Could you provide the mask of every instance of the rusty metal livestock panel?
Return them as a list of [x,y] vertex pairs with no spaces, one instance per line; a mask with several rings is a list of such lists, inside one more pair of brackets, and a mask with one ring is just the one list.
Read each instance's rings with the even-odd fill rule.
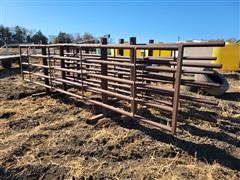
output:
[[[179,104],[179,100],[183,99],[196,102],[203,103],[216,104],[215,102],[199,98],[187,96],[180,94],[180,86],[193,86],[216,87],[220,85],[215,83],[199,82],[183,78],[183,74],[191,74],[202,73],[211,74],[212,70],[186,70],[182,67],[203,67],[218,68],[222,65],[205,63],[205,60],[214,60],[217,58],[207,57],[184,57],[184,47],[224,46],[224,42],[185,43],[165,44],[156,44],[151,40],[149,44],[136,44],[136,38],[130,38],[129,44],[125,44],[123,39],[120,40],[120,44],[107,44],[107,39],[102,38],[100,44],[62,44],[40,45],[20,45],[20,52],[22,72],[22,76],[24,80],[46,87],[46,93],[55,92],[60,92],[78,98],[84,102],[88,102],[96,105],[102,107],[102,113],[93,118],[99,118],[108,115],[110,110],[162,129],[169,131],[174,134],[176,132]],[[168,50],[172,52],[172,57],[160,57],[153,56],[153,50]],[[204,63],[196,63],[187,61],[195,59],[202,60]],[[148,54],[142,53],[141,57],[137,56],[138,51],[148,51]],[[123,56],[123,50],[129,51],[129,56]],[[108,54],[112,49],[114,54]]]

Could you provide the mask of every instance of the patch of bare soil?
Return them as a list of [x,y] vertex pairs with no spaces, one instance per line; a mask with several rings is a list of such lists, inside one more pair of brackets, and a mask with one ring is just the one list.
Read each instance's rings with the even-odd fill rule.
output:
[[240,179],[240,83],[237,75],[227,76],[231,86],[229,92],[220,99],[219,105],[214,107],[202,104],[189,104],[189,102],[181,102],[180,112],[177,135],[173,136],[165,132],[134,121],[116,114],[92,123],[89,119],[100,110],[97,107],[83,103],[76,99],[55,93],[50,95],[32,96],[32,94],[43,92],[43,88],[27,83],[22,81],[19,69],[5,70],[0,69],[0,179],[106,179],[209,179]]

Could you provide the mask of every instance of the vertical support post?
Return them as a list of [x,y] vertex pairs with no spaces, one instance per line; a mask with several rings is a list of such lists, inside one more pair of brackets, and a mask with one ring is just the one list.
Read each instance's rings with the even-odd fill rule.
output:
[[51,87],[51,90],[53,86],[52,85],[53,70],[52,67],[52,62],[50,58],[50,54],[51,56],[50,52],[50,48],[48,45],[47,50],[47,54],[48,58],[47,58],[49,69],[49,83]]
[[[130,72],[130,80],[133,81],[133,85],[131,85],[131,95],[133,98],[132,102],[131,103],[131,110],[133,117],[134,115],[135,114],[137,105],[135,101],[136,91],[135,83],[136,79],[136,66],[135,68],[136,62],[136,50],[135,48],[131,48],[130,51],[130,63],[134,64],[134,67],[131,67]],[[136,45],[136,37],[130,37],[130,45]]]
[[[42,60],[44,66],[48,66],[47,57],[43,57]],[[47,55],[46,47],[44,47],[46,46],[42,47],[42,55],[45,56]],[[49,72],[48,74],[48,68],[46,67],[44,67],[44,71],[43,71],[45,76],[48,76]],[[44,79],[45,85],[48,85],[49,87],[49,78],[45,77]],[[46,92],[47,94],[50,93],[50,89],[48,88],[46,88]]]
[[[70,53],[70,47],[67,46],[66,49],[67,54],[68,52],[67,56],[71,56],[69,55]],[[67,63],[65,65],[68,70],[71,66],[71,64]],[[71,73],[70,72],[66,72],[66,75],[69,76],[70,76]]]
[[20,46],[19,45],[19,49],[20,61],[19,59],[20,63],[20,65],[19,63],[21,70],[21,74],[23,81],[24,79],[23,69],[22,60],[23,62],[22,55],[22,50]]
[[[149,49],[148,56],[153,56],[153,49]],[[149,42],[149,44],[154,44],[154,40],[150,39]],[[150,96],[150,94],[147,90],[146,92],[146,95],[149,96]],[[151,84],[151,81],[146,81],[147,84]],[[147,72],[144,73],[149,74],[148,69]]]
[[175,79],[174,86],[173,106],[172,120],[171,125],[171,131],[173,135],[176,131],[177,121],[178,111],[178,107],[180,92],[181,78],[182,68],[182,64],[183,58],[184,48],[183,44],[180,44],[178,50],[177,66]]
[[88,54],[89,54],[89,48],[87,47],[85,47],[85,53]]
[[9,55],[9,52],[8,45],[6,45],[6,54]]
[[[85,53],[88,54],[89,54],[89,48],[87,47],[85,47]],[[90,67],[90,65],[86,65],[86,68],[87,72]]]
[[[125,49],[122,48],[118,49],[118,54],[121,56],[125,55],[124,54],[124,50]],[[119,44],[124,44],[124,39],[119,39]]]
[[80,51],[79,48],[76,48],[76,55],[78,55]]
[[30,61],[29,48],[27,48],[27,56],[28,70],[28,76],[30,81],[31,81],[31,77],[30,68]]
[[[107,76],[108,73],[108,69],[107,64],[101,64],[101,75]],[[101,47],[101,58],[102,60],[106,60],[107,58],[107,48]],[[108,89],[108,80],[106,79],[101,79],[101,89],[106,90]],[[104,93],[102,93],[102,102],[106,104],[108,103],[108,95]],[[107,38],[101,38],[101,45],[106,45],[107,43]],[[106,111],[105,108],[103,108],[103,112],[105,115]]]
[[[63,57],[64,55],[64,47],[62,46],[58,47],[60,48],[60,54],[59,55]],[[62,58],[60,62],[61,68],[65,68],[65,60],[63,59]],[[65,71],[61,71],[61,73],[62,79],[66,79],[66,72]],[[66,83],[63,82],[63,89],[66,90],[67,90],[67,86]]]
[[[153,56],[153,50],[151,49],[149,49],[148,56]],[[150,39],[149,42],[149,44],[154,44],[154,40]]]
[[83,63],[82,65],[83,61],[82,52],[83,51],[81,47],[80,48],[80,63],[81,77],[81,84],[82,92],[81,90],[82,94],[82,98],[84,99],[84,92],[83,79]]
[[[172,88],[174,88],[175,84],[176,73],[174,71],[172,74],[173,79]],[[173,54],[174,61],[177,61],[176,56],[176,52],[174,49]],[[174,66],[173,64],[172,68],[176,68],[175,64]],[[172,99],[172,105],[173,103],[173,97]]]
[[[80,69],[80,66],[79,61],[76,61],[77,65],[76,64],[76,68],[79,72]],[[76,57],[78,55],[80,51],[79,52],[79,48],[76,48]],[[77,76],[77,80],[81,79],[80,78],[80,74],[78,72]],[[81,62],[80,61],[80,63],[81,63]]]

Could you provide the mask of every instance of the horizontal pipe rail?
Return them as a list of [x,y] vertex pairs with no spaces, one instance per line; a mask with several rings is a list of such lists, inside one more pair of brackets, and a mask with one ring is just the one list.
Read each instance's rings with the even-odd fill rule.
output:
[[[136,43],[136,38],[131,38],[130,43],[112,44],[107,44],[106,39],[102,39],[100,44],[70,44],[32,45],[25,44],[19,46],[20,50],[20,54],[21,66],[30,67],[27,69],[22,68],[22,77],[27,77],[26,81],[45,87],[47,92],[59,92],[102,107],[102,113],[105,114],[107,109],[135,119],[136,120],[175,133],[176,129],[179,101],[190,101],[194,103],[204,103],[216,105],[216,101],[201,97],[193,97],[181,93],[180,88],[181,85],[211,88],[216,88],[221,86],[217,83],[203,82],[194,80],[188,77],[195,74],[211,74],[215,73],[211,69],[205,70],[201,68],[221,68],[222,64],[213,64],[207,61],[213,61],[217,59],[216,57],[188,56],[184,56],[184,47],[219,47],[224,46],[225,42],[204,42],[198,43],[194,42],[180,43],[142,44]],[[141,109],[147,107],[165,112],[162,121],[156,122],[141,115]],[[158,57],[153,56],[153,50],[166,50],[172,53],[172,57],[161,57],[160,52]],[[22,53],[21,49],[39,49],[36,51],[27,51]],[[114,54],[109,55],[107,50],[114,50]],[[129,55],[125,56],[124,50],[128,50]],[[99,55],[94,51],[100,50]],[[143,52],[139,57],[139,51]]]

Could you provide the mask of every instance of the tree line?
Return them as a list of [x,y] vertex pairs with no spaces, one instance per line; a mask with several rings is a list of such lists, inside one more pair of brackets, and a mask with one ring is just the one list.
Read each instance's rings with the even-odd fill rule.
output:
[[70,34],[65,32],[61,32],[60,31],[58,35],[52,35],[48,37],[41,32],[40,30],[34,33],[32,31],[20,26],[16,26],[12,28],[6,26],[0,25],[0,46],[2,46],[6,44],[11,44],[30,43],[39,44],[58,43],[77,43],[82,41],[96,39],[92,34],[88,33],[84,33],[83,35],[77,34]]
[[[10,44],[31,43],[37,44],[64,43],[76,43],[88,40],[98,39],[89,33],[85,33],[82,35],[78,34],[80,33],[75,34],[71,34],[64,32],[59,32],[58,35],[51,35],[47,37],[46,35],[45,35],[39,30],[35,33],[32,31],[20,26],[16,26],[12,28],[6,26],[0,25],[0,47],[6,44]],[[227,42],[235,42],[240,43],[240,40],[235,38],[231,38],[229,39],[213,39],[216,40],[224,40]],[[113,41],[110,37],[110,35],[106,35],[108,36],[109,43],[112,43]]]

